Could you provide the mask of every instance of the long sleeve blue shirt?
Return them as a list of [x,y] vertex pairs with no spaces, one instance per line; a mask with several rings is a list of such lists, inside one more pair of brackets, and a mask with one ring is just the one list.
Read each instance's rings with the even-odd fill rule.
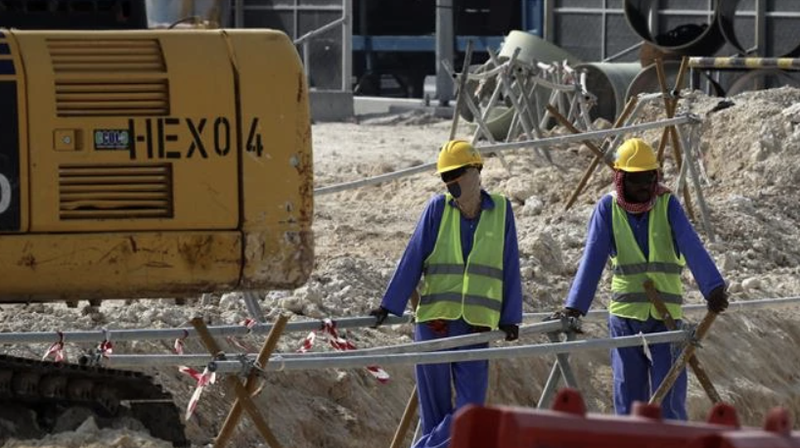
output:
[[[590,220],[584,253],[578,271],[567,298],[565,306],[577,309],[586,314],[594,298],[598,284],[609,257],[617,255],[612,226],[612,212],[613,196],[605,195],[595,208]],[[724,285],[724,280],[713,260],[705,249],[693,227],[687,218],[677,197],[670,195],[667,214],[672,231],[673,241],[677,255],[683,254],[687,264],[704,297],[708,297],[709,293],[716,288]],[[645,257],[649,256],[648,231],[648,213],[637,214],[627,213],[629,223],[635,238]]]
[[[381,305],[394,315],[401,315],[405,309],[409,298],[421,279],[424,262],[433,251],[437,238],[445,206],[456,207],[453,201],[446,204],[444,195],[437,195],[428,202],[383,297]],[[518,243],[513,211],[509,201],[506,208],[503,268],[503,300],[499,324],[519,324],[522,319],[522,298]],[[480,218],[468,219],[460,214],[460,234],[463,257],[466,261],[473,247],[474,235]],[[481,191],[482,202],[481,206],[483,210],[492,209],[495,205],[488,193]]]

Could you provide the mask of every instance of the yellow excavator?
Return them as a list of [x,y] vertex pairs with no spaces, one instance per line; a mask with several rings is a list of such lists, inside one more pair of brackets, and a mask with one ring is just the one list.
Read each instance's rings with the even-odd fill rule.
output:
[[0,35],[0,273],[0,302],[15,302],[146,297],[180,297],[204,292],[243,289],[293,288],[304,283],[312,267],[312,157],[306,81],[295,48],[283,32],[263,30],[29,31],[3,30]]
[[[175,29],[151,30],[40,30],[0,29],[0,303],[64,301],[73,306],[81,299],[96,304],[105,299],[190,297],[207,292],[296,288],[306,282],[313,265],[312,213],[313,205],[311,134],[306,77],[294,45],[283,32],[263,29]],[[172,398],[143,375],[92,366],[64,365],[0,355],[0,403],[52,414],[74,405],[93,407],[99,415],[112,416],[123,412],[140,419],[154,434],[181,446],[189,445]]]

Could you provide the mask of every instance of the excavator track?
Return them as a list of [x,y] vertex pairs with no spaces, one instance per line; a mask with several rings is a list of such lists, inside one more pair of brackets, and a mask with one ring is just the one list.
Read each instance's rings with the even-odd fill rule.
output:
[[[43,361],[0,354],[0,401],[5,409],[9,407],[29,410],[35,413],[38,426],[46,432],[50,432],[58,416],[68,409],[75,407],[87,408],[100,418],[111,419],[126,416],[139,421],[153,436],[170,442],[176,447],[189,447],[190,443],[186,438],[179,410],[174,404],[171,394],[165,391],[147,375],[138,372],[58,362]],[[0,424],[0,445],[4,442],[2,428]]]

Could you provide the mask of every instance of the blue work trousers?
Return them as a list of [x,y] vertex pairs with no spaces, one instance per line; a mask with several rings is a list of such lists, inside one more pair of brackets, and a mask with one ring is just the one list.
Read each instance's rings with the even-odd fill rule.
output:
[[[421,424],[421,438],[414,444],[414,448],[445,448],[449,446],[450,438],[450,431],[453,415],[458,409],[468,404],[484,405],[488,386],[488,360],[462,362],[420,365],[416,366],[416,374]],[[447,321],[447,328],[444,334],[437,334],[425,323],[416,324],[415,341],[423,341],[467,334],[472,332],[471,326],[463,320]],[[452,349],[459,350],[474,348],[486,348],[489,344],[480,344]],[[451,390],[454,386],[455,390],[455,406]]]
[[[681,348],[680,344],[665,343],[649,345],[652,361],[649,360],[641,346],[612,349],[611,354],[615,413],[621,415],[629,415],[634,401],[648,402],[651,395],[659,386],[680,353]],[[668,331],[663,322],[650,317],[647,321],[642,321],[610,315],[608,325],[610,336],[615,337],[635,335],[640,332],[644,334]],[[666,419],[687,420],[686,406],[687,377],[685,367],[662,403],[662,417]]]

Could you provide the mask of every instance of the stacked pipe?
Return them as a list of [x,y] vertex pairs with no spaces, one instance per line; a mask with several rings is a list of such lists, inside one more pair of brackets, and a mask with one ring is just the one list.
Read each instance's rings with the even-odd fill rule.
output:
[[[752,51],[745,48],[738,39],[735,26],[736,14],[741,0],[714,0],[710,2],[707,23],[693,23],[680,25],[655,35],[652,24],[664,25],[654,14],[660,2],[656,0],[624,0],[624,12],[631,29],[645,41],[639,57],[643,70],[632,80],[625,96],[626,99],[641,93],[658,91],[657,73],[653,64],[655,57],[667,61],[664,66],[667,76],[674,79],[679,67],[678,61],[684,56],[714,56],[726,43],[730,45],[739,56],[746,56]],[[745,73],[727,76],[720,80],[704,74],[709,86],[708,91],[718,96],[732,95],[763,86],[800,85],[800,79],[782,70],[773,68],[767,69],[747,70]],[[782,57],[793,58],[800,56],[800,43]]]

